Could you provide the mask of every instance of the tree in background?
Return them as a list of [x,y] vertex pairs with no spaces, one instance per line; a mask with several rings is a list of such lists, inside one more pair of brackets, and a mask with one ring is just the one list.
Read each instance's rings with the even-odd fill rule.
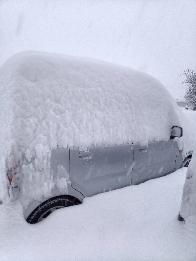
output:
[[184,82],[187,86],[188,87],[186,91],[185,98],[188,108],[193,109],[191,110],[196,110],[196,74],[193,70],[187,69],[184,73],[185,77],[185,81]]

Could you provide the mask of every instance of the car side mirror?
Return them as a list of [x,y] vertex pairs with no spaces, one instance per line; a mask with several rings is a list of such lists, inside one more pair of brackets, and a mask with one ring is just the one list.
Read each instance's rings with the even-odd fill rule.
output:
[[177,126],[173,126],[171,129],[171,134],[170,139],[175,139],[173,138],[177,137],[179,138],[183,136],[183,131],[182,127]]

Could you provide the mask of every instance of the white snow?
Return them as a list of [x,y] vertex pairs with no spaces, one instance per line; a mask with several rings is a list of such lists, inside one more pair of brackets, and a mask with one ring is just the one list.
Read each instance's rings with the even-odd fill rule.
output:
[[132,186],[85,199],[82,205],[59,210],[55,212],[44,221],[36,225],[30,225],[25,222],[22,213],[21,206],[18,204],[0,205],[0,256],[1,261],[8,261],[12,260],[19,261],[52,261],[56,260],[60,261],[69,260],[121,260],[144,261],[194,261],[196,257],[196,222],[193,220],[184,224],[177,221],[177,215],[179,210],[186,169],[181,169],[170,175],[159,179],[153,180],[137,186]]
[[181,122],[183,129],[184,150],[186,152],[191,151],[195,151],[196,145],[196,134],[195,136],[196,128],[196,115],[195,111],[188,110],[182,109],[180,115]]
[[182,202],[180,212],[181,216],[187,221],[188,218],[194,218],[196,221],[196,160],[195,153],[193,153],[193,157],[188,168],[188,169],[184,186],[183,194],[182,198]]
[[17,143],[26,149],[43,145],[52,148],[57,146],[64,147],[73,147],[89,146],[99,144],[121,144],[129,142],[140,143],[147,143],[154,140],[168,140],[170,136],[171,126],[179,124],[176,105],[168,93],[161,84],[155,79],[143,73],[138,72],[128,68],[97,61],[44,53],[28,52],[16,55],[7,62],[1,71],[1,91],[8,93],[9,104],[12,112],[12,133]]
[[185,182],[184,187],[180,212],[181,215],[185,220],[192,219],[196,220],[196,138],[195,134],[196,126],[196,115],[195,111],[186,111],[186,109],[183,113],[185,135],[186,139],[185,140],[185,147],[188,149],[193,151],[193,157],[189,166],[188,169]]
[[[27,201],[27,195],[38,199],[44,195],[48,197],[54,184],[50,172],[50,154],[52,149],[58,147],[84,147],[100,145],[110,145],[128,143],[135,143],[146,144],[151,141],[162,140],[169,140],[172,126],[179,125],[177,106],[169,94],[157,80],[147,75],[128,68],[93,60],[36,52],[25,52],[16,55],[7,61],[0,71],[1,117],[4,126],[0,132],[0,138],[2,146],[1,151],[2,158],[1,173],[5,173],[5,161],[8,169],[17,169],[17,179],[22,179],[23,184],[21,193]],[[6,187],[4,182],[0,182]]]

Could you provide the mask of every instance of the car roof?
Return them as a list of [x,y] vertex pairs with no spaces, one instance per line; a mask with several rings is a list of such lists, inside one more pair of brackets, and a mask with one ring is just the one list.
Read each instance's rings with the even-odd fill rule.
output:
[[11,123],[17,131],[14,138],[24,146],[36,146],[41,142],[51,147],[57,146],[70,147],[77,146],[82,147],[100,144],[106,145],[130,143],[140,143],[142,144],[158,140],[167,140],[170,135],[170,129],[172,125],[179,125],[175,104],[165,87],[159,81],[144,73],[125,67],[91,59],[85,58],[79,58],[56,54],[51,54],[39,52],[23,52],[16,55],[9,59],[1,69],[0,88],[6,92],[9,97],[9,105],[11,116]]

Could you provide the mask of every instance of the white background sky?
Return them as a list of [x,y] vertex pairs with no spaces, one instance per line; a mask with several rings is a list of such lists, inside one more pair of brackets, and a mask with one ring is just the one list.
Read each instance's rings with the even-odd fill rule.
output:
[[65,1],[61,0],[0,0],[0,63],[16,52],[24,50],[37,50],[62,53],[80,56],[87,56],[109,61],[130,66],[149,73],[161,80],[177,98],[183,96],[184,90],[181,83],[183,79],[182,74],[185,68],[195,68],[196,46],[195,48],[196,36],[196,0],[190,0],[118,0],[103,0],[99,1],[81,0],[69,0]]

